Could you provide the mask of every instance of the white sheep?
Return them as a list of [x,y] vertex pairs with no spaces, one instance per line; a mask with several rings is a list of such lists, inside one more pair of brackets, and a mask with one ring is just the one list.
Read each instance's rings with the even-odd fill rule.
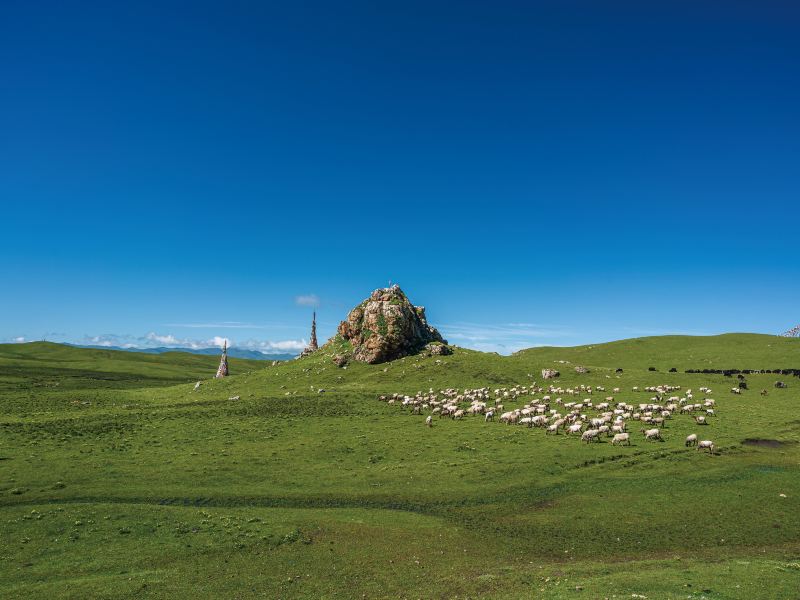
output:
[[689,446],[697,445],[698,441],[698,437],[697,434],[690,434],[690,435],[686,437],[685,444],[686,447],[691,447]]
[[710,454],[714,454],[714,445],[713,441],[708,440],[698,441],[697,448],[698,451],[702,449],[708,449]]
[[594,441],[599,441],[599,431],[596,429],[589,429],[583,433],[581,437],[581,441],[585,441],[588,443]]
[[612,445],[623,444],[630,445],[630,433],[618,433],[613,436],[611,443]]
[[432,427],[432,416],[430,415],[428,415],[425,420],[425,423],[427,427]]
[[651,429],[647,430],[643,429],[641,430],[644,435],[646,440],[663,440],[659,429],[655,428],[656,429]]
[[568,427],[566,433],[567,435],[575,433],[580,433],[582,429],[583,425],[583,423],[582,422],[578,422],[573,424]]

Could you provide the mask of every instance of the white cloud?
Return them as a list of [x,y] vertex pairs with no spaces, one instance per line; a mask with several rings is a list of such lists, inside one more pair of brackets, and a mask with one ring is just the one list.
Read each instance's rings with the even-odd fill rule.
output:
[[307,341],[302,340],[261,341],[263,340],[249,340],[239,343],[238,347],[246,349],[261,351],[265,353],[286,352],[297,352],[302,351],[307,345]]
[[448,341],[472,349],[489,352],[497,352],[501,354],[509,354],[522,349],[543,345],[545,341],[552,344],[554,340],[571,337],[575,334],[567,329],[551,326],[527,323],[480,324],[465,322],[442,325],[439,329]]
[[142,349],[159,347],[199,349],[212,348],[221,348],[227,341],[227,346],[259,351],[266,354],[277,353],[292,353],[302,351],[308,344],[303,340],[264,340],[250,339],[242,342],[238,342],[227,337],[219,336],[214,336],[208,339],[185,338],[176,336],[170,333],[149,332],[143,336],[108,334],[89,336],[84,336],[78,343],[82,345],[91,345],[107,347],[118,347],[132,349],[138,348]]
[[24,343],[26,340],[27,339],[23,336],[19,336],[12,339],[13,343]]
[[318,307],[320,303],[320,300],[318,296],[314,294],[310,294],[306,295],[300,295],[295,297],[295,303],[300,306]]
[[229,347],[233,346],[233,342],[232,342],[227,338],[222,337],[218,336],[214,336],[210,341],[212,346],[221,347],[225,345]]
[[509,354],[528,348],[542,346],[542,344],[516,343],[510,344],[483,342],[479,342],[468,345],[467,347],[474,350],[478,350],[484,352],[495,352],[499,354]]
[[111,346],[123,346],[125,343],[124,338],[128,336],[119,336],[112,334],[102,334],[104,335],[89,336],[85,336],[81,343],[85,345],[93,345],[110,347]]
[[[213,347],[221,347],[227,342],[227,347],[232,347],[235,343],[227,337],[215,336],[209,339],[202,340],[187,338],[179,338],[171,334],[167,334],[161,335],[154,332],[149,332],[144,338],[146,344],[133,347],[151,347],[155,346],[176,347],[184,347],[193,349],[197,349]],[[142,338],[139,338],[136,342],[141,343]]]
[[574,334],[567,330],[525,323],[489,324],[461,323],[447,324],[439,327],[445,337],[451,337],[455,339],[463,339],[473,341],[487,341],[514,338],[554,338],[569,337]]
[[145,337],[147,340],[161,344],[166,345],[179,345],[183,342],[170,334],[164,335],[159,335],[153,332],[149,332]]

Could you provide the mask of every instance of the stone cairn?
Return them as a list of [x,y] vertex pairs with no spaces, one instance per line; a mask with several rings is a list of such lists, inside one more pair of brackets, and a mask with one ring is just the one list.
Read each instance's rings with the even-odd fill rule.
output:
[[311,352],[318,350],[318,344],[316,332],[316,314],[314,310],[312,317],[312,323],[310,336],[310,340],[308,348]]
[[314,310],[312,317],[312,323],[311,327],[310,340],[308,345],[301,353],[297,358],[302,358],[307,356],[311,354],[319,349],[317,338],[316,329],[316,314]]
[[797,326],[787,331],[782,334],[783,337],[800,337],[800,325]]
[[223,350],[220,362],[215,378],[221,378],[225,377],[229,375],[228,361],[227,354],[227,340],[224,340]]

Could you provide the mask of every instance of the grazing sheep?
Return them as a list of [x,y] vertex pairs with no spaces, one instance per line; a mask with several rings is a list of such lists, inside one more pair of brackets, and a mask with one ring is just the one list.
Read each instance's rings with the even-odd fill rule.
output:
[[584,441],[588,443],[594,441],[599,441],[599,434],[600,432],[596,429],[589,429],[583,433],[581,437],[581,441]]
[[432,427],[432,416],[430,415],[429,414],[426,418],[425,423],[427,427]]
[[644,435],[646,440],[659,440],[663,441],[661,434],[659,429],[655,428],[656,429],[651,429],[647,430],[643,429],[641,431]]
[[583,423],[582,422],[578,422],[573,424],[568,427],[566,433],[567,435],[575,433],[580,433],[582,429],[583,425]]
[[545,427],[548,421],[547,417],[543,415],[537,415],[531,419],[532,426],[539,427]]
[[697,434],[691,434],[686,438],[685,442],[685,446],[688,447],[692,446],[697,445],[698,441],[698,437]]
[[630,433],[618,433],[613,436],[611,443],[613,445],[623,444],[630,445]]
[[709,453],[712,454],[714,453],[714,446],[713,441],[708,440],[698,441],[697,448],[698,451],[702,449],[708,449]]
[[494,417],[494,411],[492,410],[488,410],[485,414],[485,422],[492,421],[493,421]]
[[706,418],[706,417],[702,415],[695,416],[695,418],[698,425],[707,425]]

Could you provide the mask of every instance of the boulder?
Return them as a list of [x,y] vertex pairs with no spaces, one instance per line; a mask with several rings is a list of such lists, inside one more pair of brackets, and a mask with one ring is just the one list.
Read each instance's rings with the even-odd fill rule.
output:
[[581,366],[575,366],[575,369],[576,373],[581,374],[586,374],[590,372],[588,368]]
[[556,378],[560,376],[560,372],[554,369],[545,368],[541,370],[542,377],[546,380]]
[[436,342],[427,344],[424,348],[425,353],[429,356],[444,356],[452,354],[452,349],[448,345],[441,343]]
[[336,366],[340,368],[344,367],[348,364],[348,360],[347,356],[341,354],[337,354],[333,356],[332,360]]
[[[358,361],[373,364],[390,361],[426,350],[429,344],[444,346],[435,350],[436,355],[442,355],[448,353],[447,343],[436,329],[429,325],[426,320],[424,307],[412,305],[399,286],[395,285],[388,288],[381,288],[373,291],[370,297],[351,310],[346,320],[341,322],[338,328],[338,334],[352,346],[352,358]],[[432,346],[429,352],[434,353]]]

